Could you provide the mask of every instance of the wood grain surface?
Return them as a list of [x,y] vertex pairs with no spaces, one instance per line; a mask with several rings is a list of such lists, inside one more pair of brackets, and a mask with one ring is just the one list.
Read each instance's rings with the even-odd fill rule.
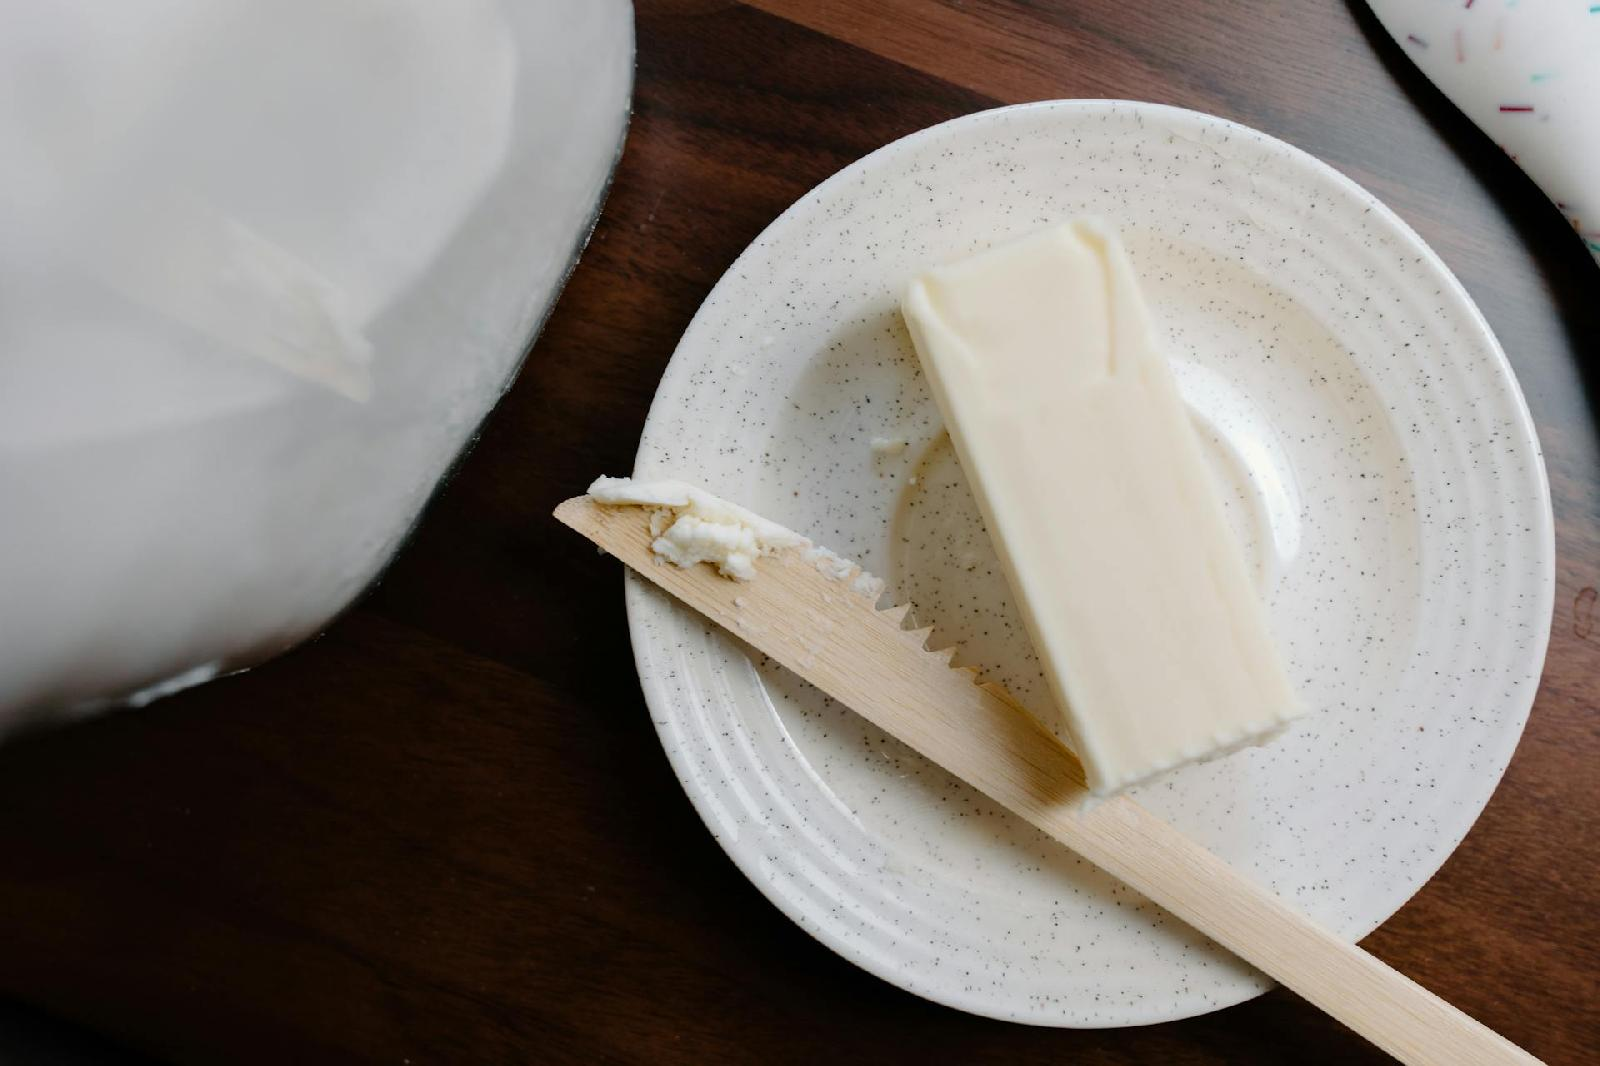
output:
[[924,1002],[852,968],[787,921],[734,869],[695,816],[661,754],[632,671],[616,566],[549,518],[552,507],[598,473],[627,471],[655,382],[696,306],[741,248],[808,187],[870,150],[925,125],[1000,103],[1051,97],[1120,96],[1198,107],[1260,128],[1311,151],[1377,193],[1435,247],[1480,304],[1515,365],[1542,436],[1558,519],[1558,593],[1549,660],[1528,730],[1492,803],[1443,870],[1365,946],[1550,1063],[1587,1063],[1600,1057],[1600,612],[1600,449],[1595,420],[1600,271],[1526,177],[1413,70],[1360,3],[1064,2],[765,0],[752,4],[642,0],[634,123],[599,229],[519,379],[386,578],[322,638],[264,667],[151,706],[16,739],[0,748],[0,993],[94,1028],[146,1053],[183,1062],[607,1062],[1350,1063],[1383,1061],[1376,1051],[1285,991],[1192,1021],[1121,1031],[1045,1031],[971,1017]]

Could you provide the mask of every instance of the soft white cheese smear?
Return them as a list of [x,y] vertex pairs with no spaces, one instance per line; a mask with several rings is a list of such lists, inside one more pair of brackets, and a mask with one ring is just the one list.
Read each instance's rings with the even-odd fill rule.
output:
[[920,359],[1093,791],[1108,795],[1174,766],[1267,738],[1301,711],[1285,669],[1167,360],[1156,346],[1143,300],[1117,235],[1098,223],[1080,221],[1056,226],[926,274],[912,282],[902,308]]
[[808,538],[688,483],[674,480],[645,481],[628,478],[599,477],[588,489],[588,495],[598,503],[614,506],[639,506],[651,509],[652,552],[662,560],[684,568],[703,562],[712,564],[724,576],[738,580],[752,580],[756,575],[754,560],[784,547],[809,547]]

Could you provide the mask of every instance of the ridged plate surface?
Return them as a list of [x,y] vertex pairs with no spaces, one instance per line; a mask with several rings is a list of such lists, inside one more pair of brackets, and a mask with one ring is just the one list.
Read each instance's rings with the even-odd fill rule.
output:
[[[728,271],[699,310],[664,376],[642,440],[636,473],[692,479],[863,561],[946,640],[1041,712],[1049,702],[896,310],[900,291],[914,272],[1076,214],[1100,215],[1122,229],[1311,715],[1278,743],[1177,772],[1135,793],[1142,802],[1325,924],[1354,939],[1377,927],[1436,871],[1486,804],[1519,738],[1538,681],[1551,617],[1554,548],[1547,483],[1533,427],[1506,358],[1466,293],[1419,237],[1367,192],[1307,154],[1244,126],[1149,103],[1048,102],[977,114],[907,136],[825,181],[772,224]],[[911,754],[637,580],[626,590],[641,683],[667,753],[695,806],[734,861],[788,916],[846,958],[913,992],[968,1011],[1037,1024],[1089,1027],[1151,1023],[1227,1007],[1267,988],[1260,976]]]

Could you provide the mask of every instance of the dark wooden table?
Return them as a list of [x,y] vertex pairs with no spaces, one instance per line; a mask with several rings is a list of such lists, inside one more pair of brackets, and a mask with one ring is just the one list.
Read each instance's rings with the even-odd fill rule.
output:
[[641,2],[635,120],[598,232],[515,386],[386,579],[322,638],[260,669],[152,706],[18,739],[0,749],[0,992],[93,1027],[146,1052],[187,1062],[642,1062],[1347,1063],[1378,1060],[1375,1052],[1286,992],[1192,1021],[1106,1033],[1040,1030],[969,1017],[922,1001],[854,969],[783,918],[728,862],[697,819],[662,757],[631,668],[616,566],[553,525],[550,507],[600,472],[626,471],[656,380],[696,306],[743,245],[815,182],[902,133],[995,104],[1041,98],[1115,96],[1174,103],[1241,120],[1309,150],[1379,194],[1436,248],[1479,302],[1514,363],[1541,431],[1558,517],[1559,587],[1548,666],[1526,735],[1493,802],[1440,874],[1366,943],[1377,954],[1553,1063],[1600,1057],[1600,719],[1600,631],[1600,482],[1595,413],[1600,271],[1523,175],[1415,73],[1361,5],[1213,3],[765,0],[759,3]]

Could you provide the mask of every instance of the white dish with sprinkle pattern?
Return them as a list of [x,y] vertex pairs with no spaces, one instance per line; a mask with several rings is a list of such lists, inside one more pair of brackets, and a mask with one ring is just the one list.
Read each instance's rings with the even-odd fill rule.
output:
[[[689,478],[862,561],[968,662],[1001,680],[1041,715],[1051,706],[897,313],[899,294],[913,273],[1073,215],[1098,215],[1120,228],[1255,566],[1276,629],[1311,715],[1274,744],[1175,772],[1134,792],[1140,801],[1320,922],[1354,940],[1378,926],[1430,877],[1466,833],[1493,791],[1523,728],[1543,663],[1553,600],[1554,546],[1548,488],[1533,426],[1505,356],[1465,292],[1421,239],[1367,192],[1310,156],[1263,134],[1207,115],[1145,103],[1077,101],[1026,105],[968,116],[903,138],[828,179],[775,221],[728,270],[688,328],[664,376],[643,436],[635,474]],[[1033,1024],[1091,1027],[1155,1023],[1233,1005],[1270,987],[1256,972],[774,666],[641,581],[629,578],[627,601],[642,688],[670,759],[698,811],[737,865],[791,918],[841,955],[905,989],[964,1010]]]

